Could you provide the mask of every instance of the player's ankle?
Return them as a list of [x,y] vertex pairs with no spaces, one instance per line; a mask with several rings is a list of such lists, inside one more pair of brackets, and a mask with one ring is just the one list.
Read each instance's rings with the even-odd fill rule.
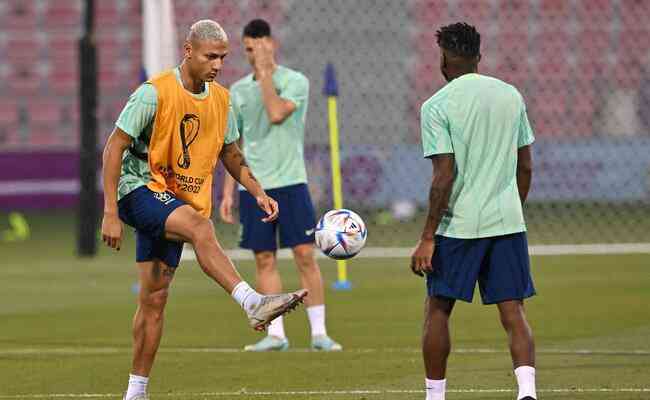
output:
[[241,280],[233,289],[231,295],[236,302],[248,313],[255,309],[260,302],[263,297],[253,289],[250,286],[247,282]]

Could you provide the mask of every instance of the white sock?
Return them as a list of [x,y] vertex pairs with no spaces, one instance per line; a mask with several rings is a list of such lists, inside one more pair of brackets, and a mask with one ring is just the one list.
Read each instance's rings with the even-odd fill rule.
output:
[[535,368],[530,366],[520,366],[514,370],[516,377],[519,389],[518,395],[517,399],[519,400],[527,396],[537,399],[535,381]]
[[311,328],[311,333],[312,337],[326,335],[325,318],[325,305],[318,305],[314,306],[308,307],[306,309],[308,316]]
[[445,400],[446,379],[438,380],[434,380],[426,378],[425,377],[426,396],[426,400]]
[[244,281],[240,281],[234,288],[231,295],[236,302],[248,313],[254,308],[258,305],[261,300],[262,296],[253,289],[251,288],[249,284]]
[[127,391],[125,396],[125,400],[130,400],[138,395],[142,396],[146,396],[147,392],[147,386],[149,378],[137,375],[129,374],[129,382]]
[[267,329],[268,334],[269,336],[273,336],[281,338],[286,338],[283,322],[283,317],[279,316],[271,322]]

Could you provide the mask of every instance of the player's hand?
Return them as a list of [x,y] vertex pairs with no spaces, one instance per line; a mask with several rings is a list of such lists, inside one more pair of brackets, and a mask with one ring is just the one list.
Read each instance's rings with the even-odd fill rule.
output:
[[256,76],[262,77],[266,77],[272,74],[275,66],[273,42],[267,38],[261,38],[255,40],[253,44],[253,50],[255,65],[254,65]]
[[232,195],[228,196],[224,196],[222,200],[219,208],[220,218],[225,222],[229,224],[233,224],[235,223],[232,212],[233,206],[233,199]]
[[115,249],[119,251],[121,246],[123,226],[117,214],[111,213],[105,213],[102,222],[102,226],[101,230],[102,234],[102,241],[109,247]]
[[435,247],[434,239],[426,239],[422,238],[416,246],[412,254],[410,267],[413,273],[420,276],[424,276],[425,273],[429,273],[433,271],[432,264],[432,258]]
[[277,219],[279,212],[279,207],[277,202],[266,194],[256,197],[257,204],[268,216],[262,219],[263,222],[271,222]]

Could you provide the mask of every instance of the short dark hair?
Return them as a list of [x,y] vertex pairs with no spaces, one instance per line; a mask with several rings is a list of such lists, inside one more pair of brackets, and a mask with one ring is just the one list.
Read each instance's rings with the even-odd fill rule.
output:
[[475,27],[463,22],[461,22],[441,27],[436,33],[437,43],[441,48],[461,57],[468,58],[474,58],[480,56],[480,35]]
[[270,37],[271,35],[271,30],[270,26],[268,22],[262,19],[254,19],[247,24],[244,28],[243,33],[243,37],[257,38]]

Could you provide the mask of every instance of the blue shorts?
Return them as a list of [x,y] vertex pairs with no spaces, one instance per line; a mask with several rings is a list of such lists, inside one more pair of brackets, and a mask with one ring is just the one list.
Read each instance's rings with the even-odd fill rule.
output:
[[176,199],[172,192],[159,193],[151,191],[147,186],[141,186],[128,194],[118,202],[119,216],[123,222],[135,228],[136,236],[136,262],[144,262],[159,259],[171,268],[176,268],[180,261],[183,247],[183,243],[165,239],[165,224],[168,217],[175,209],[185,204],[182,200]]
[[501,236],[473,239],[463,239],[451,238],[438,235],[435,238],[435,248],[432,261],[434,272],[427,274],[427,288],[429,296],[438,296],[472,302],[475,286],[478,281],[483,304],[494,304],[509,300],[519,300],[530,297],[536,293],[531,276],[526,232]]
[[314,230],[316,223],[315,213],[308,189],[307,184],[298,184],[280,188],[267,190],[266,193],[272,198],[278,202],[280,212],[277,221],[266,223],[261,221],[266,215],[259,207],[254,197],[245,191],[240,191],[240,220],[242,227],[240,246],[255,252],[268,251],[276,251],[278,247],[277,233],[279,229],[279,243],[282,248],[295,246],[314,242]]

